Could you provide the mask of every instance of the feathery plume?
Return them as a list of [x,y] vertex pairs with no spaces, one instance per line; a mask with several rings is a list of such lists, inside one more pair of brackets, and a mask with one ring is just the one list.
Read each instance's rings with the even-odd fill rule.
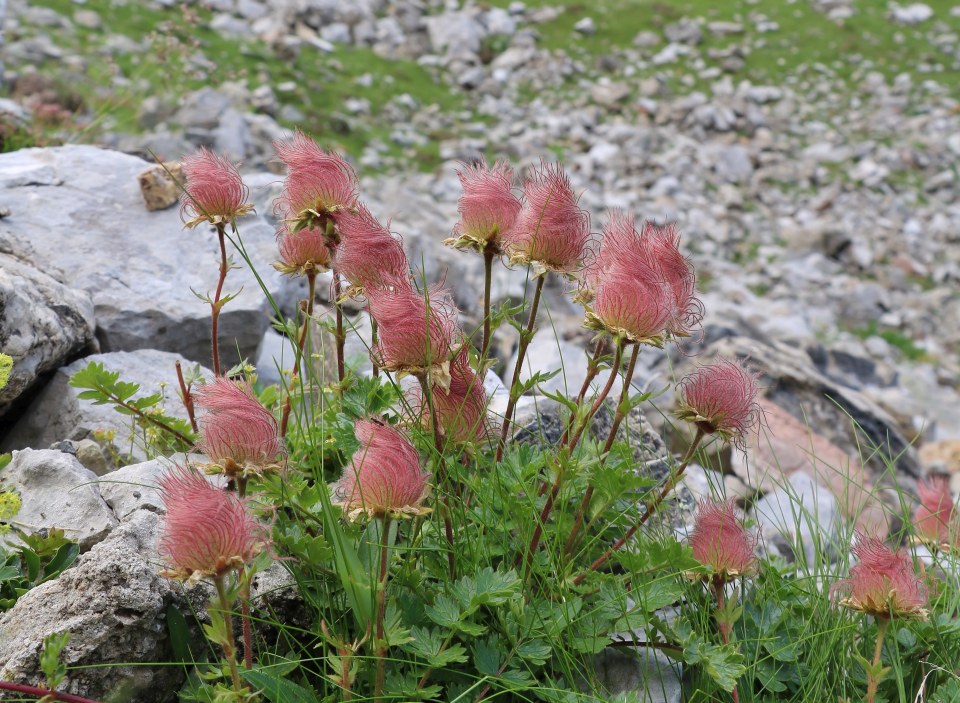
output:
[[859,562],[850,568],[849,578],[838,581],[831,588],[831,594],[845,590],[849,596],[840,601],[841,605],[873,615],[878,618],[901,617],[915,617],[926,619],[927,613],[928,590],[914,570],[909,556],[903,551],[894,552],[879,539],[858,532],[853,550]]
[[464,249],[474,249],[481,252],[490,245],[498,254],[501,249],[501,239],[511,230],[521,211],[523,205],[511,190],[512,169],[506,162],[498,161],[490,168],[482,158],[478,163],[465,166],[457,172],[463,191],[458,206],[460,219],[453,231],[454,237],[445,240],[445,244]]
[[746,530],[737,515],[735,502],[731,500],[721,502],[705,501],[700,504],[696,513],[694,529],[690,539],[694,558],[712,571],[709,577],[727,581],[753,571],[757,561],[754,551],[757,539]]
[[314,228],[304,228],[297,232],[291,232],[286,223],[282,223],[278,229],[277,237],[280,260],[273,265],[276,269],[287,275],[304,275],[308,273],[320,273],[330,268],[330,252],[326,244],[324,232]]
[[247,202],[249,191],[235,166],[227,159],[202,146],[197,153],[188,155],[182,160],[181,165],[185,180],[184,189],[180,196],[180,211],[186,227],[193,228],[204,222],[217,225],[231,224],[238,218],[252,211],[254,207]]
[[758,422],[760,410],[756,400],[759,390],[756,377],[735,361],[720,357],[712,364],[702,366],[681,381],[677,415],[680,419],[693,423],[706,434],[715,434],[740,448],[744,447],[746,433]]
[[428,372],[433,382],[445,390],[450,388],[450,362],[456,345],[459,341],[458,312],[449,294],[438,288],[431,289],[429,299],[410,286],[393,289],[371,289],[366,291],[370,314],[378,323],[379,339],[375,352],[379,358],[378,362],[383,369],[420,377]]
[[269,542],[267,529],[250,514],[246,502],[234,494],[211,485],[199,472],[187,466],[168,470],[160,479],[160,489],[166,512],[159,544],[159,552],[166,560],[170,568],[164,575],[193,582],[207,577],[214,578],[249,563],[268,547]]
[[939,476],[928,480],[921,480],[917,485],[920,502],[914,513],[914,526],[918,540],[935,547],[960,548],[960,513],[953,501],[947,481]]
[[356,208],[339,212],[335,217],[339,236],[333,262],[336,269],[352,286],[347,295],[357,295],[368,289],[377,288],[400,287],[409,288],[410,268],[401,243],[370,212],[364,205],[358,204]]
[[276,467],[278,459],[285,453],[285,446],[279,435],[276,419],[255,397],[249,385],[245,383],[241,385],[223,377],[219,377],[213,381],[200,386],[195,392],[196,403],[202,414],[199,421],[201,437],[198,448],[210,458],[214,466],[228,476],[259,474]]
[[642,234],[636,230],[633,214],[614,211],[604,230],[604,235],[597,254],[584,272],[583,283],[578,298],[587,308],[585,327],[605,331],[633,342],[661,346],[667,337],[689,336],[691,329],[702,317],[702,306],[695,296],[695,277],[692,265],[679,251],[679,239],[674,227],[660,227],[647,222]]
[[277,202],[277,210],[290,221],[292,232],[305,228],[314,228],[325,231],[331,216],[354,205],[359,187],[354,169],[337,153],[323,151],[316,142],[298,129],[291,140],[277,141],[274,145],[279,158],[286,165],[288,170],[283,192]]
[[425,511],[420,507],[427,495],[429,474],[421,469],[419,456],[415,448],[402,432],[378,419],[362,419],[355,422],[355,435],[360,444],[333,490],[334,501],[343,506],[344,513],[353,518],[362,513],[375,517],[387,515],[415,515]]
[[[486,418],[487,396],[482,380],[476,375],[470,365],[468,351],[464,346],[456,355],[450,365],[451,380],[449,390],[437,387],[432,394],[433,409],[442,434],[457,443],[481,441],[486,435],[487,431],[485,424]],[[421,390],[418,386],[412,391],[414,395],[412,406],[426,429],[432,430],[431,415]]]
[[523,189],[525,201],[523,208],[512,229],[504,235],[511,262],[516,263],[531,264],[538,275],[550,270],[568,274],[578,267],[590,236],[590,222],[588,212],[579,208],[568,177],[559,165],[541,165],[524,184]]

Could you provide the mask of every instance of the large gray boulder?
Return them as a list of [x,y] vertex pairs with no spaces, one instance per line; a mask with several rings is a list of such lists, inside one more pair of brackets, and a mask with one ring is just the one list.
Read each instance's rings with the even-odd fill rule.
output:
[[[115,433],[114,443],[119,451],[141,461],[148,457],[138,431],[134,436],[132,417],[116,412],[111,405],[96,405],[91,401],[79,397],[82,390],[69,385],[70,377],[93,361],[102,363],[107,371],[119,371],[121,381],[138,383],[141,389],[137,397],[163,391],[166,397],[164,409],[167,414],[186,419],[187,414],[178,395],[178,384],[175,367],[177,360],[181,361],[185,374],[192,364],[179,355],[168,352],[145,349],[131,352],[114,352],[86,357],[58,370],[48,384],[25,411],[9,433],[0,442],[1,449],[45,448],[61,440],[82,440],[99,430]],[[201,373],[208,379],[212,377],[212,372],[201,367]]]
[[[67,146],[58,148],[28,149],[0,155],[0,198],[12,214],[0,222],[0,236],[11,234],[32,244],[39,266],[61,270],[67,285],[89,292],[95,307],[98,339],[104,351],[150,348],[180,352],[190,359],[210,363],[209,306],[193,294],[215,290],[218,275],[219,249],[215,234],[206,226],[184,231],[177,208],[147,212],[136,179],[150,164],[136,157],[91,146]],[[251,358],[268,323],[268,304],[256,280],[239,255],[232,252],[238,267],[229,272],[225,292],[243,291],[224,308],[220,320],[222,353],[229,359],[239,353]],[[259,216],[246,217],[239,224],[244,243],[266,286],[274,296],[281,295],[286,283],[270,265],[276,257],[273,225]]]
[[61,279],[33,260],[26,245],[0,231],[0,350],[13,358],[13,368],[7,385],[0,390],[0,416],[19,397],[33,386],[42,374],[53,371],[92,342],[95,328],[93,303],[88,293],[65,285]]
[[27,534],[37,534],[53,528],[63,529],[66,538],[77,542],[82,550],[87,550],[106,537],[117,524],[114,513],[101,496],[95,484],[97,475],[82,466],[74,456],[54,450],[25,450],[14,452],[10,463],[0,474],[0,490],[14,492],[21,498],[21,508],[11,521],[18,530]]
[[59,577],[27,592],[0,619],[0,680],[36,685],[43,677],[37,660],[45,636],[69,630],[71,638],[61,657],[70,670],[62,691],[99,700],[108,699],[155,703],[172,700],[183,677],[182,667],[143,664],[173,661],[166,621],[167,608],[176,600],[172,584],[158,573],[156,546],[160,517],[151,511],[139,510]]

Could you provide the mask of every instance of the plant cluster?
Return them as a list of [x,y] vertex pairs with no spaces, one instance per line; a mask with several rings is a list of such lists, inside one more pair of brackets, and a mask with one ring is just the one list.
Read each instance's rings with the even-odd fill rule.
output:
[[[678,540],[662,515],[687,467],[708,441],[743,445],[748,433],[758,431],[757,378],[740,360],[718,359],[678,382],[678,418],[692,426],[690,447],[661,483],[643,473],[629,429],[631,411],[650,397],[633,393],[632,378],[642,348],[677,343],[695,332],[702,316],[692,263],[681,254],[677,230],[613,211],[598,238],[560,165],[533,167],[518,191],[507,163],[463,165],[460,217],[447,244],[484,258],[483,326],[474,334],[462,329],[451,295],[412,272],[400,241],[361,203],[358,179],[348,162],[301,133],[276,147],[288,174],[277,204],[279,271],[307,279],[308,294],[292,321],[269,299],[298,353],[280,391],[260,388],[245,366],[222,368],[217,320],[228,300],[229,247],[254,269],[237,225],[251,208],[243,181],[233,164],[204,149],[184,161],[182,212],[188,228],[212,227],[221,248],[216,290],[203,298],[210,307],[213,379],[179,383],[189,423],[144,418],[158,398],[133,400],[133,389],[93,367],[74,382],[169,436],[170,450],[186,440],[207,456],[202,464],[180,458],[160,482],[167,511],[159,547],[171,578],[215,587],[204,632],[220,654],[193,668],[181,697],[204,701],[580,701],[606,697],[596,660],[610,647],[655,649],[687,666],[688,700],[906,700],[921,690],[943,697],[957,691],[960,648],[957,511],[941,483],[924,486],[915,522],[917,536],[935,549],[937,573],[918,574],[910,557],[867,535],[858,537],[847,579],[825,558],[805,571],[757,555],[757,538],[721,495],[700,505],[689,540]],[[544,378],[521,379],[524,358],[537,329],[544,285],[549,276],[568,282],[597,338],[577,397],[552,396],[561,410],[562,434],[554,441],[512,442],[518,401]],[[503,416],[493,417],[482,381],[489,369],[492,334],[504,323],[517,329],[517,359]],[[307,624],[281,622],[251,592],[253,575],[270,567],[293,577]],[[370,374],[350,369],[343,355],[350,324],[342,306],[350,298],[364,306],[371,318]],[[492,269],[500,262],[528,270],[529,296],[519,308],[491,306]],[[328,316],[314,306],[319,276],[330,270],[333,311]],[[315,350],[310,325],[325,325],[333,343]],[[608,431],[597,435],[594,420],[604,407],[613,414]],[[336,376],[326,379],[317,355],[333,359]],[[184,661],[204,661],[208,653],[187,651]]]

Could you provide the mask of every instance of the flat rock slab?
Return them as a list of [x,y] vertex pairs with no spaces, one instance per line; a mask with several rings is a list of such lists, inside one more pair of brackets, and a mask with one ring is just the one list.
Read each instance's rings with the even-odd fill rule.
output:
[[69,286],[34,262],[28,245],[12,237],[5,237],[0,232],[0,350],[13,358],[13,368],[7,385],[0,389],[0,416],[19,397],[33,386],[41,375],[54,370],[85,348],[93,340],[95,324],[93,303],[89,293]]
[[[177,208],[148,212],[141,196],[138,177],[150,164],[136,157],[91,146],[67,146],[58,148],[28,149],[0,155],[0,198],[12,214],[0,222],[0,238],[6,231],[33,246],[39,266],[60,270],[67,285],[88,292],[94,303],[98,338],[104,351],[150,348],[179,352],[188,358],[209,364],[210,342],[209,306],[191,292],[205,293],[216,288],[220,252],[215,234],[208,226],[184,231]],[[221,349],[227,360],[239,353],[252,358],[268,321],[268,305],[258,283],[239,255],[233,254],[238,267],[230,271],[224,291],[241,293],[224,307],[221,317]],[[250,216],[237,223],[250,256],[271,294],[281,297],[287,284],[270,265],[277,257],[273,225],[260,216]]]
[[[82,390],[69,385],[69,378],[92,362],[102,363],[107,371],[119,371],[121,381],[138,383],[141,387],[137,397],[159,392],[163,383],[166,398],[164,408],[167,414],[187,419],[187,415],[177,393],[178,386],[175,365],[179,359],[183,364],[185,374],[191,364],[179,355],[167,352],[145,349],[131,352],[114,352],[86,357],[58,370],[49,383],[25,411],[9,433],[0,443],[3,451],[27,448],[46,448],[62,439],[81,440],[98,430],[115,431],[114,443],[119,450],[140,462],[147,458],[141,440],[131,439],[133,424],[129,416],[117,413],[111,405],[95,405],[93,401],[78,398]],[[212,371],[200,369],[206,379],[212,378]]]
[[13,491],[20,497],[22,505],[12,521],[16,528],[28,534],[34,534],[53,528],[62,529],[68,539],[78,541],[81,550],[87,550],[105,538],[117,524],[113,511],[103,498],[96,485],[97,475],[82,466],[74,456],[54,450],[25,450],[14,452],[11,462],[0,474],[0,489]]

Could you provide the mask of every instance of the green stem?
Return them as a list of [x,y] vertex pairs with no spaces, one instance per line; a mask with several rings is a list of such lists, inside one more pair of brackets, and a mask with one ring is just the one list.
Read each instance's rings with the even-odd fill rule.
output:
[[223,575],[214,577],[214,582],[220,603],[220,607],[223,614],[226,637],[226,641],[220,643],[223,649],[228,665],[234,689],[237,694],[243,696],[243,687],[236,661],[235,638],[230,607]]
[[280,436],[285,437],[288,427],[288,423],[292,405],[293,388],[299,376],[299,371],[305,350],[310,321],[312,317],[315,295],[316,273],[311,271],[306,274],[308,282],[308,295],[305,308],[305,316],[301,332],[297,341],[294,363],[290,381],[290,385],[282,412],[280,427]]
[[495,247],[489,243],[484,248],[483,252],[484,262],[484,291],[483,314],[483,334],[482,343],[479,360],[480,360],[480,368],[483,369],[491,343],[491,317],[490,319],[492,276],[492,266],[495,253]]
[[417,375],[428,409],[439,464],[436,478],[437,490],[441,492],[444,509],[443,513],[444,529],[449,548],[447,556],[448,560],[448,570],[450,578],[454,578],[456,573],[455,566],[454,535],[452,525],[449,497],[447,491],[441,491],[442,484],[447,480],[447,470],[444,451],[445,448],[435,409],[429,372],[425,372]]
[[386,657],[388,650],[385,637],[384,625],[386,606],[386,590],[388,575],[389,540],[390,518],[389,514],[385,514],[382,519],[381,526],[381,545],[379,586],[377,596],[375,653],[377,658],[374,694],[374,701],[378,703],[382,701],[386,670]]
[[[590,385],[599,373],[600,369],[599,360],[603,354],[606,346],[607,337],[603,335],[597,342],[594,352],[592,357],[588,359],[587,373],[577,397],[576,402],[578,408],[583,402],[589,389]],[[572,431],[576,421],[576,414],[572,413],[558,445],[563,446],[566,442],[570,432]]]
[[225,224],[219,222],[216,226],[221,256],[218,284],[211,306],[211,337],[213,372],[216,377],[221,376],[221,371],[218,338],[218,322],[220,311],[220,300],[228,269],[225,236]]
[[[715,619],[722,640],[724,644],[729,644],[732,626],[730,622],[723,620],[726,616],[723,612],[725,608],[724,589],[724,581],[718,577],[712,578],[712,585],[717,603],[717,607]],[[739,703],[739,697],[736,685],[735,684],[731,691],[733,703]]]
[[527,349],[533,337],[536,318],[546,274],[537,277],[534,295],[531,306],[527,326],[521,334],[518,349],[518,355],[510,387],[507,407],[505,412],[495,459],[501,461],[509,433],[512,416],[519,397],[519,384],[520,376]]
[[335,337],[338,381],[338,395],[342,398],[343,390],[343,383],[345,376],[345,364],[344,360],[345,334],[343,316],[343,309],[340,302],[341,292],[341,284],[339,275],[335,268],[332,270],[333,278],[334,302],[335,309],[336,327]]
[[[628,367],[624,375],[624,380],[620,398],[607,440],[601,452],[601,467],[605,461],[606,455],[614,444],[619,428],[626,416],[625,410],[634,373],[640,350],[640,345],[635,345]],[[564,554],[571,555],[580,529],[591,502],[594,491],[594,486],[590,485],[586,490],[579,508],[575,516],[575,520],[564,548]]]
[[889,623],[889,619],[885,617],[877,617],[877,623],[878,629],[871,671],[867,675],[867,703],[874,703],[877,690],[881,679],[875,673],[879,666],[881,660],[882,646],[885,633]]
[[674,488],[693,457],[705,433],[702,429],[698,428],[697,433],[680,466],[668,480],[658,497],[646,505],[645,512],[637,522],[599,558],[592,563],[588,569],[577,576],[574,580],[574,585],[580,585],[590,572],[595,571],[599,568],[634,535],[639,528],[648,521],[649,517],[654,513],[669,493]]

